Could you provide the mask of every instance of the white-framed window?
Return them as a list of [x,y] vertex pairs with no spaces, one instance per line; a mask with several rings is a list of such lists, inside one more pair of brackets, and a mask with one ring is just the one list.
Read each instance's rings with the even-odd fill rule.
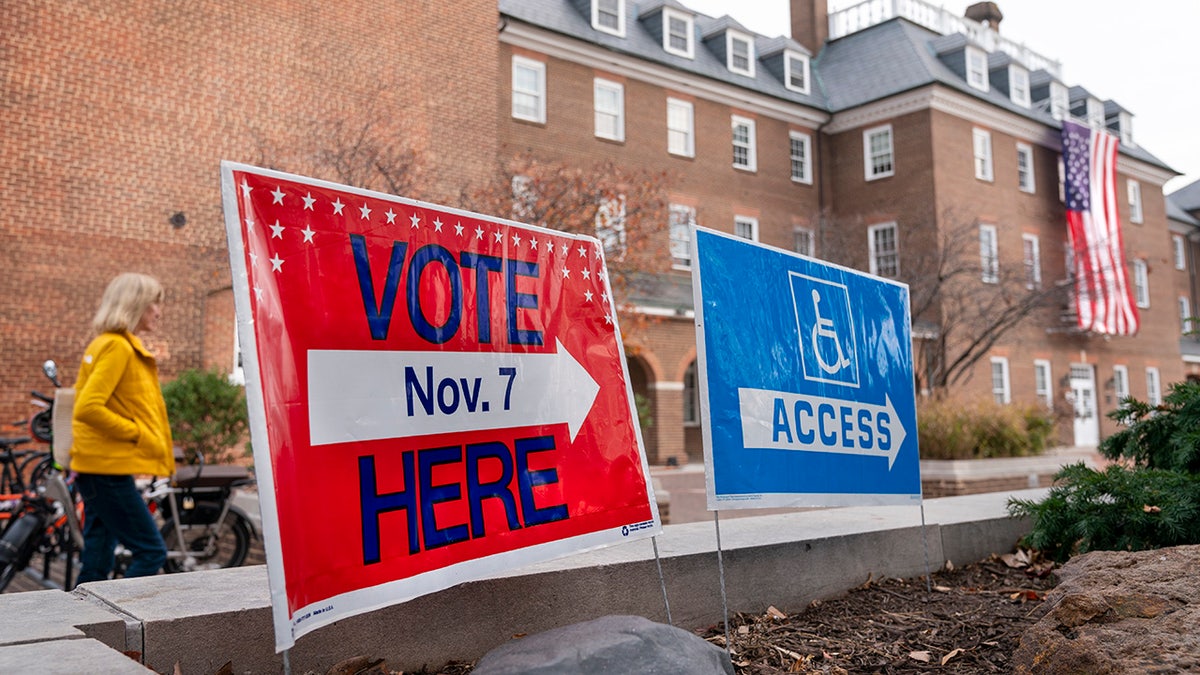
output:
[[1016,64],[1010,64],[1008,71],[1010,100],[1014,103],[1025,108],[1031,108],[1031,101],[1029,75],[1028,70],[1021,66]]
[[594,132],[596,137],[611,140],[624,141],[624,117],[623,84],[599,78],[594,78]]
[[1146,261],[1141,259],[1137,259],[1133,261],[1134,293],[1136,304],[1139,308],[1148,308],[1150,305],[1150,300],[1148,284],[1148,267]]
[[1056,81],[1052,81],[1049,86],[1050,100],[1050,114],[1057,120],[1064,120],[1069,114],[1069,91],[1065,85]]
[[755,58],[753,41],[750,36],[736,31],[726,30],[726,39],[727,67],[729,71],[751,77],[755,76]]
[[694,58],[694,16],[665,6],[662,11],[663,27],[663,47],[666,52],[690,59]]
[[894,175],[894,160],[892,126],[889,124],[868,129],[863,132],[863,139],[865,174],[865,180],[871,180]]
[[1185,240],[1182,235],[1176,234],[1172,236],[1172,245],[1174,266],[1176,270],[1186,270],[1186,255]]
[[811,138],[809,135],[794,131],[789,132],[791,181],[812,185],[812,172]]
[[1031,145],[1024,143],[1016,143],[1017,161],[1018,186],[1021,191],[1029,193],[1034,193],[1036,189],[1035,182],[1033,150]]
[[898,233],[897,223],[892,222],[873,225],[868,228],[869,260],[869,273],[882,277],[895,278],[899,276]]
[[750,171],[756,171],[756,144],[755,121],[751,119],[734,115],[731,120],[732,124],[732,135],[733,167]]
[[1038,400],[1048,409],[1053,408],[1053,399],[1051,369],[1051,363],[1047,360],[1037,358],[1034,362],[1035,386],[1035,394]]
[[625,0],[592,0],[592,27],[597,30],[619,36],[624,37],[625,33]]
[[1066,279],[1070,280],[1074,280],[1076,276],[1075,256],[1070,239],[1068,238],[1063,241],[1064,267]]
[[973,140],[975,176],[978,180],[993,181],[992,145],[990,132],[980,129],[973,129]]
[[810,93],[810,60],[808,56],[785,49],[784,55],[785,73],[785,85],[788,89],[805,94]]
[[1058,188],[1058,198],[1061,203],[1065,203],[1065,167],[1063,158],[1060,154],[1057,160]]
[[696,211],[694,207],[678,204],[670,204],[669,209],[669,246],[673,267],[677,269],[690,269],[691,263],[690,253],[691,230],[696,224]]
[[1118,122],[1120,138],[1120,143],[1124,145],[1135,146],[1133,134],[1133,116],[1129,113],[1121,110],[1118,114]]
[[1023,260],[1025,285],[1028,290],[1035,290],[1041,288],[1040,249],[1039,239],[1036,235],[1027,233],[1022,235],[1023,249]]
[[1153,406],[1161,405],[1162,400],[1160,374],[1157,367],[1146,367],[1147,403]]
[[990,358],[991,370],[992,391],[995,402],[999,404],[1009,404],[1011,401],[1011,392],[1009,374],[1009,366],[1008,359],[1004,357],[994,357]]
[[1143,214],[1140,184],[1137,180],[1129,179],[1127,182],[1127,193],[1129,205],[1130,223],[1143,223]]
[[803,255],[813,257],[815,250],[815,239],[813,229],[796,226],[793,232],[793,243],[794,251]]
[[746,216],[735,216],[734,221],[734,234],[741,238],[753,241],[758,241],[759,236],[758,232],[759,224],[757,218]]
[[512,59],[512,118],[541,123],[546,123],[546,66],[544,62],[514,55]]
[[531,177],[522,175],[514,175],[511,180],[512,200],[511,216],[513,220],[532,224],[535,216],[538,197]]
[[683,422],[685,426],[695,426],[700,422],[699,415],[699,394],[696,364],[694,360],[688,365],[683,377]]
[[1104,107],[1101,101],[1092,97],[1086,98],[1086,116],[1088,125],[1097,129],[1103,129],[1105,125]]
[[603,247],[607,260],[619,260],[624,256],[626,241],[626,206],[624,194],[611,198],[601,199],[597,211],[595,219],[595,232]]
[[1181,325],[1181,334],[1189,334],[1193,330],[1192,315],[1190,304],[1190,299],[1186,296],[1178,296],[1178,303]]
[[1119,403],[1124,399],[1130,397],[1128,368],[1124,365],[1113,365],[1113,389],[1115,400]]
[[986,53],[982,50],[969,45],[965,50],[966,72],[968,85],[983,92],[989,91],[989,85]]
[[985,283],[999,283],[999,270],[997,232],[995,225],[980,224],[979,229],[981,280]]
[[670,154],[688,157],[694,157],[694,105],[690,102],[673,98],[667,98],[667,122],[668,150]]

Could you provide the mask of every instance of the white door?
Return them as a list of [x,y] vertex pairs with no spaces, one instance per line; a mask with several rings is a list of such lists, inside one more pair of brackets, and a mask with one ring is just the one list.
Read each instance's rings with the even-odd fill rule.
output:
[[1072,365],[1070,371],[1070,382],[1072,399],[1074,407],[1074,441],[1076,446],[1094,447],[1098,445],[1099,439],[1099,421],[1096,403],[1094,371],[1091,365]]

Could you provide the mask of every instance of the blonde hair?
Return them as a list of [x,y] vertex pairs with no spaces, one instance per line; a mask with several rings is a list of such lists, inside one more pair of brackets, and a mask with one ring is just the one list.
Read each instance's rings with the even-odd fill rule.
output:
[[161,285],[155,278],[140,273],[123,273],[112,279],[103,293],[99,307],[93,319],[92,325],[97,333],[127,331],[131,332],[135,330],[142,316],[151,305],[163,302],[164,291]]

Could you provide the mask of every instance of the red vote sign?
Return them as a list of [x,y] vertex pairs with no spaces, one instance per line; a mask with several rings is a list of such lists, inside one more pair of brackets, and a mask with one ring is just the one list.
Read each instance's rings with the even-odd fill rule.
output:
[[333,621],[534,562],[655,534],[662,529],[651,489],[601,245],[595,239],[224,161],[222,189],[276,629],[277,650],[287,649],[300,635]]

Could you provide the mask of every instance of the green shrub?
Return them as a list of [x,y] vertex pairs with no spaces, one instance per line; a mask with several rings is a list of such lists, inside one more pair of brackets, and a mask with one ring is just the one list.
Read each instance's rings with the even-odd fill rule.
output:
[[230,382],[227,376],[216,370],[205,371],[192,369],[183,372],[175,379],[164,384],[162,388],[174,441],[184,452],[186,462],[193,462],[198,454],[208,463],[225,463],[246,452],[237,453],[234,448],[244,437],[248,428],[248,412],[243,388]]
[[1009,500],[1010,515],[1031,517],[1033,528],[1023,542],[1058,560],[1090,550],[1142,550],[1160,547],[1200,543],[1200,382],[1175,383],[1161,405],[1153,406],[1129,397],[1109,416],[1127,427],[1102,441],[1099,451],[1108,458],[1128,462],[1099,472],[1081,464],[1065,467],[1056,477],[1056,484],[1043,501]]
[[1200,542],[1200,475],[1157,469],[1131,469],[1114,464],[1101,472],[1080,463],[1064,467],[1056,476],[1057,484],[1044,501],[1024,500],[1009,500],[1010,515],[1030,517],[1035,522],[1031,533],[1024,538],[1023,543],[1060,562],[1075,554],[1096,550],[1141,550]]
[[1100,448],[1101,453],[1112,459],[1127,458],[1146,468],[1179,471],[1195,474],[1200,473],[1200,382],[1186,381],[1173,384],[1160,406],[1153,406],[1132,398],[1126,398],[1110,416],[1127,427],[1106,439]]
[[1004,405],[988,402],[965,405],[960,402],[943,400],[927,400],[921,402],[918,412],[918,434],[921,457],[929,459],[969,459],[1034,455],[1043,452],[1054,429],[1053,421],[1045,411],[1036,405]]

